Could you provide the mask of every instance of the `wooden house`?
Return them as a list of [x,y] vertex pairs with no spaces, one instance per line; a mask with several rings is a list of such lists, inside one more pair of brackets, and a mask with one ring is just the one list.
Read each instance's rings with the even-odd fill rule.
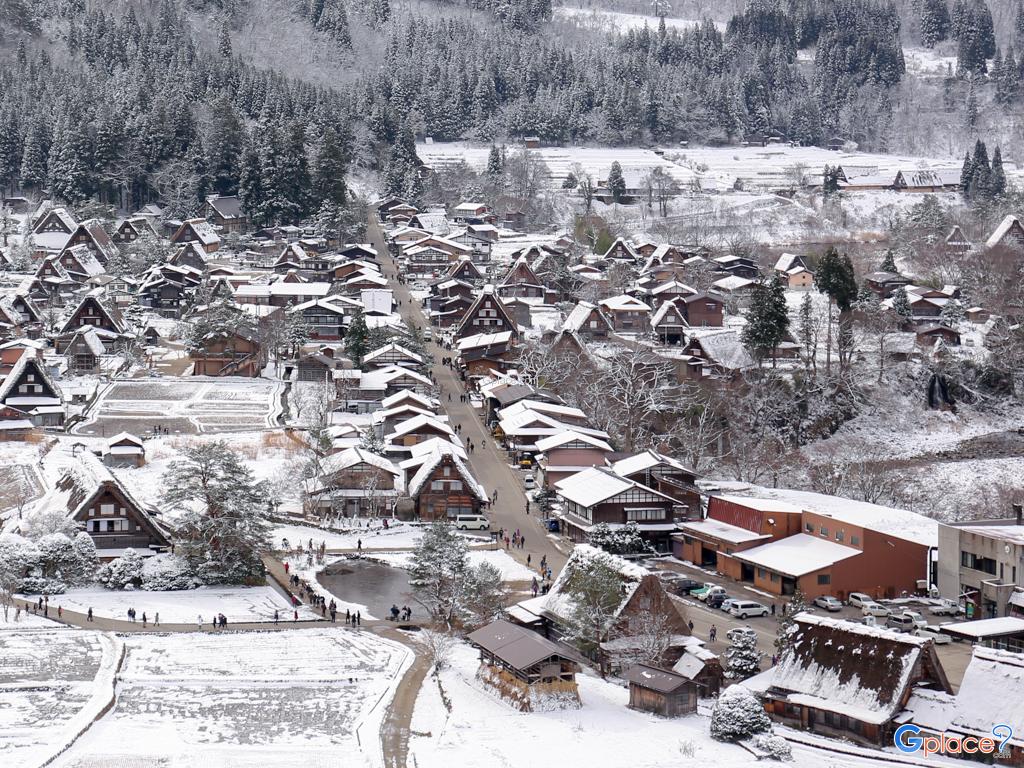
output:
[[959,346],[961,343],[961,336],[957,330],[941,325],[930,325],[921,328],[916,331],[916,343],[921,346],[926,347],[933,347],[941,340],[946,346]]
[[868,288],[880,296],[884,298],[890,297],[895,290],[902,287],[904,288],[909,285],[911,281],[907,278],[899,274],[879,271],[865,275],[865,282]]
[[876,747],[891,745],[896,718],[904,709],[915,689],[925,688],[952,693],[932,640],[831,618],[802,613],[796,616],[796,633],[776,666],[769,674],[763,696],[765,708],[773,718],[788,726]]
[[156,236],[156,233],[151,224],[149,219],[139,216],[119,220],[115,225],[111,238],[115,244],[129,244],[134,242],[145,234]]
[[102,462],[109,467],[141,467],[145,462],[145,444],[140,438],[126,432],[122,432],[107,440],[102,452]]
[[[67,319],[59,331],[60,336],[69,338],[80,328],[91,328],[95,330],[107,351],[111,352],[128,329],[119,310],[94,294],[89,294],[82,299],[78,306]],[[63,344],[58,340],[57,346],[59,352],[63,352]]]
[[59,207],[47,210],[36,219],[32,229],[32,239],[37,254],[57,253],[65,248],[72,234],[78,229],[78,224],[67,209]]
[[570,332],[587,341],[602,341],[607,339],[614,331],[611,320],[599,306],[585,301],[579,301],[567,316],[562,327],[562,332]]
[[390,513],[396,500],[404,490],[402,472],[394,463],[387,459],[358,447],[353,447],[328,456],[323,460],[321,475],[314,480],[307,494],[312,506],[321,513],[340,513],[348,517],[377,517]]
[[593,467],[603,466],[608,455],[612,453],[612,448],[607,442],[597,437],[580,433],[574,430],[568,430],[537,440],[536,448],[541,454],[537,457],[541,476],[541,483],[545,488],[554,489],[555,484],[577,472]]
[[960,185],[961,168],[957,167],[926,169],[919,168],[913,169],[902,169],[897,172],[892,186],[896,191],[926,193],[933,193],[958,190]]
[[119,254],[116,245],[99,220],[95,219],[89,219],[76,227],[65,245],[65,249],[81,245],[86,246],[100,264],[104,265]]
[[473,335],[498,333],[507,331],[511,333],[514,340],[519,338],[519,330],[517,325],[508,313],[502,301],[491,291],[485,288],[470,308],[465,313],[455,333],[456,340]]
[[634,664],[626,671],[624,678],[629,684],[629,707],[667,717],[677,717],[696,712],[699,688],[695,682],[679,674],[643,664]]
[[685,297],[682,301],[687,323],[691,328],[721,328],[724,324],[725,300],[721,295],[713,293],[699,293]]
[[197,243],[207,255],[219,251],[221,239],[211,224],[202,218],[196,218],[183,221],[171,237],[171,243],[178,245],[186,243]]
[[643,301],[627,294],[622,294],[613,297],[601,300],[599,304],[603,311],[609,318],[615,331],[625,333],[642,333],[648,330],[650,325],[651,307]]
[[199,216],[204,218],[221,232],[232,234],[242,234],[247,228],[248,220],[242,210],[240,199],[236,196],[225,196],[211,195],[206,197],[198,212]]
[[699,476],[697,472],[673,458],[651,449],[622,458],[610,463],[610,467],[614,473],[628,480],[636,482],[674,499],[685,508],[685,520],[698,520],[702,518],[701,495],[696,483]]
[[240,324],[237,327],[223,330],[205,339],[201,348],[189,351],[193,362],[193,375],[202,376],[235,376],[258,377],[266,362],[266,351],[260,343],[258,331]]
[[85,284],[91,279],[103,274],[104,269],[91,250],[84,244],[68,245],[56,258],[71,280],[80,285]]
[[346,324],[363,308],[355,300],[340,296],[328,296],[321,299],[315,299],[294,305],[286,310],[291,314],[300,314],[309,330],[309,338],[314,341],[338,341],[344,338]]
[[959,225],[954,225],[944,240],[944,245],[947,251],[958,255],[966,253],[973,249],[973,244],[966,236]]
[[483,683],[494,689],[500,697],[520,711],[550,711],[554,709],[579,708],[580,702],[575,676],[580,668],[578,655],[530,630],[504,620],[498,620],[469,634],[466,639],[480,651],[480,667],[477,675]]
[[986,248],[991,249],[999,248],[1014,249],[1024,248],[1024,226],[1016,215],[1007,215],[996,228],[985,243]]
[[330,346],[325,346],[318,351],[300,355],[294,366],[294,379],[303,382],[320,382],[332,384],[335,370],[350,368],[352,364],[347,358],[336,356],[334,351]]
[[390,342],[364,355],[362,362],[363,368],[396,365],[420,370],[424,364],[424,358],[417,354],[394,342]]
[[651,329],[665,345],[679,345],[685,341],[685,334],[689,327],[685,317],[685,313],[674,299],[660,304],[651,317]]
[[457,341],[458,359],[468,377],[479,377],[505,371],[513,361],[515,350],[515,340],[511,331],[504,331],[495,333],[483,333],[461,338]]
[[554,293],[543,284],[524,257],[520,257],[509,269],[494,291],[503,298],[510,298],[510,297],[545,300],[547,296],[553,297]]
[[576,473],[555,484],[556,493],[566,504],[563,520],[566,534],[574,542],[586,542],[593,526],[602,523],[619,526],[634,522],[643,538],[657,551],[668,552],[671,546],[670,534],[675,531],[677,521],[685,519],[686,511],[685,506],[673,498],[635,481],[625,478],[606,467],[594,467]]
[[64,423],[66,412],[61,391],[40,358],[33,354],[23,353],[0,384],[0,402],[3,406],[25,414],[35,427],[61,427]]
[[66,512],[70,520],[82,526],[92,539],[101,560],[110,560],[121,555],[129,547],[146,556],[165,551],[170,547],[170,537],[157,521],[155,511],[147,508],[132,496],[124,484],[105,467],[96,456],[84,450],[71,448],[71,455],[59,457],[64,464],[60,478],[52,489],[37,504],[37,509]]
[[623,238],[619,237],[612,243],[602,257],[605,260],[629,263],[635,263],[640,259],[640,255],[632,245]]
[[100,369],[100,359],[105,353],[105,348],[94,328],[90,327],[80,327],[72,336],[64,348],[64,354],[67,361],[69,372],[80,375],[98,373]]
[[701,358],[710,369],[719,375],[728,376],[755,367],[756,363],[743,343],[738,333],[730,330],[723,330],[699,334],[692,333],[684,350],[688,354]]
[[421,521],[454,520],[457,516],[479,514],[483,505],[489,501],[489,496],[461,458],[453,452],[434,450],[420,466],[409,482],[408,495],[414,501],[416,518]]
[[666,302],[673,301],[677,299],[683,299],[698,293],[695,289],[675,279],[670,279],[651,288],[650,293],[651,302],[655,308]]
[[202,246],[195,241],[182,244],[180,248],[168,259],[168,263],[181,267],[189,267],[201,273],[207,271],[206,253]]

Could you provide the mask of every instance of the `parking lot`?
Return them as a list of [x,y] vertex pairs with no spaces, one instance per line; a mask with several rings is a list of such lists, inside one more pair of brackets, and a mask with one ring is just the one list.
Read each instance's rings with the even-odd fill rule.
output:
[[[729,645],[726,633],[733,627],[749,626],[754,629],[758,639],[758,648],[764,655],[762,669],[767,669],[775,651],[774,644],[784,600],[780,598],[773,599],[769,596],[728,579],[672,560],[663,559],[644,562],[646,566],[655,571],[671,571],[701,583],[712,583],[723,587],[729,597],[760,603],[769,609],[768,615],[760,617],[737,618],[719,609],[710,608],[695,598],[684,595],[676,596],[677,603],[683,607],[694,626],[693,631],[697,637],[707,641],[712,625],[718,630],[715,643],[708,642],[708,648],[722,655]],[[971,646],[968,642],[955,642],[937,645],[938,653],[954,691],[958,686],[971,656]],[[815,614],[862,623],[863,613],[860,608],[843,605],[839,611],[826,611],[811,604],[808,609]],[[906,606],[910,610],[914,610],[922,614],[933,628],[937,628],[942,623],[958,620],[951,616],[933,616],[920,606]],[[888,601],[880,601],[894,611],[902,610],[901,606],[894,606]],[[878,618],[879,626],[885,626],[885,618]],[[769,612],[774,601],[777,614]]]

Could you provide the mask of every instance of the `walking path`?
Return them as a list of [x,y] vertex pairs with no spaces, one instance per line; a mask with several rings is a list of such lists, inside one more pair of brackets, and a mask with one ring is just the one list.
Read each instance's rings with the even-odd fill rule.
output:
[[378,633],[385,637],[408,646],[415,654],[414,661],[401,680],[389,705],[381,726],[382,749],[385,768],[407,768],[407,763],[410,732],[415,703],[426,676],[432,665],[427,656],[403,633],[394,628],[385,628]]
[[[470,403],[461,401],[460,396],[466,390],[455,371],[441,364],[441,358],[457,354],[442,348],[435,342],[427,342],[428,347],[435,359],[432,373],[440,389],[440,399],[453,427],[461,425],[460,437],[466,442],[471,440],[474,447],[469,457],[474,473],[488,492],[498,490],[498,500],[488,511],[493,532],[502,527],[508,533],[520,530],[526,542],[523,549],[509,549],[509,554],[525,564],[527,555],[531,555],[531,565],[536,570],[542,557],[546,557],[553,574],[557,574],[566,561],[571,547],[547,532],[535,510],[529,515],[526,511],[527,500],[519,474],[510,465],[510,459],[484,427],[479,412]],[[408,326],[430,327],[418,301],[412,297],[408,286],[397,281],[398,270],[372,209],[368,221],[368,237],[378,252],[385,276],[389,281],[397,301],[401,302],[399,310]]]

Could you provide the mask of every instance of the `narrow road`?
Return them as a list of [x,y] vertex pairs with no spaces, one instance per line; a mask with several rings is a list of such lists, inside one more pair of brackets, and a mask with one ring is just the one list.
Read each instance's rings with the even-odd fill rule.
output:
[[415,655],[413,663],[402,678],[388,707],[381,725],[380,733],[385,768],[407,768],[409,739],[415,703],[426,676],[431,667],[431,662],[419,646],[412,642],[401,632],[393,628],[388,628],[378,632],[382,636],[409,647]]
[[[488,492],[498,491],[498,500],[488,511],[492,532],[503,528],[509,535],[518,529],[526,540],[523,549],[509,549],[509,554],[525,564],[528,556],[535,571],[543,556],[555,576],[566,561],[571,545],[546,531],[534,510],[527,515],[527,500],[520,476],[510,465],[510,460],[484,427],[479,412],[468,402],[462,403],[459,396],[466,390],[454,370],[441,364],[442,358],[455,355],[454,351],[446,351],[434,341],[427,344],[436,361],[431,372],[440,388],[440,397],[452,426],[461,425],[461,437],[464,442],[471,440],[474,446],[469,458],[473,472]],[[384,275],[389,281],[399,305],[399,311],[408,326],[430,327],[419,301],[413,298],[408,287],[397,280],[398,268],[391,254],[372,208],[368,218],[368,237],[378,252]]]

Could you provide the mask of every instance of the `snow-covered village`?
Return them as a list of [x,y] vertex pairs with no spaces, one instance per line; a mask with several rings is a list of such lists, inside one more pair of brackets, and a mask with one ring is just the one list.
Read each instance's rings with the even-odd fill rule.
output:
[[1024,212],[1024,2],[1000,0],[412,0],[0,0],[0,767],[16,768],[242,767],[503,768],[793,765],[799,768],[1024,764]]

